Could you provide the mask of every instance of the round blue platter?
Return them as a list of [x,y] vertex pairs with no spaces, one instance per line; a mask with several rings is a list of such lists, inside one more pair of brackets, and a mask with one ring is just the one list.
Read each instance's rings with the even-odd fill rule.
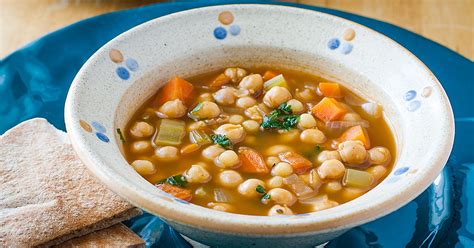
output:
[[[408,49],[424,62],[434,73],[445,89],[451,101],[456,120],[456,135],[454,148],[446,167],[432,185],[418,197],[397,211],[377,220],[355,228],[328,243],[326,247],[474,247],[474,195],[468,195],[474,188],[474,147],[474,67],[473,62],[440,45],[404,29],[379,21],[339,11],[296,4],[255,1],[186,1],[153,5],[102,15],[81,21],[49,34],[0,60],[0,134],[24,120],[34,117],[44,117],[57,127],[64,130],[63,111],[65,98],[72,79],[83,64],[98,48],[119,34],[146,21],[168,14],[193,8],[220,4],[241,3],[259,3],[276,4],[304,8],[327,13],[348,19],[369,27],[390,37]],[[192,247],[181,236],[157,217],[149,214],[145,214],[124,223],[145,239],[148,247]]]

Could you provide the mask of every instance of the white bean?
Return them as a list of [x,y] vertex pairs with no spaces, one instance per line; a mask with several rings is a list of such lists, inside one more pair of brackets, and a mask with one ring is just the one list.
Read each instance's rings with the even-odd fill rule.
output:
[[274,176],[286,177],[292,174],[293,172],[293,167],[288,163],[284,162],[280,162],[273,166],[273,167],[271,171],[271,174]]
[[173,161],[178,159],[179,150],[175,147],[171,146],[163,146],[165,147],[160,147],[156,149],[155,150],[155,156],[159,159],[165,161]]
[[294,99],[292,99],[287,102],[287,103],[290,107],[291,105],[291,109],[293,113],[298,114],[304,112],[305,109],[303,104],[298,100]]
[[221,111],[217,104],[213,102],[207,101],[205,101],[201,103],[200,102],[201,106],[197,109],[193,110],[192,115],[199,118],[200,119],[209,119],[217,117],[221,112]]
[[271,88],[268,92],[266,92],[263,98],[263,103],[267,106],[271,108],[276,108],[282,104],[290,100],[292,96],[290,92],[285,88],[280,86],[276,86]]
[[239,87],[242,88],[248,89],[252,94],[259,91],[263,89],[263,80],[260,74],[252,74],[243,78],[239,84]]
[[221,147],[222,146],[215,144],[217,145],[212,145],[204,149],[203,148],[202,155],[203,157],[209,160],[213,160],[219,156],[219,155],[225,151],[225,149]]
[[241,142],[245,137],[246,134],[244,129],[241,125],[237,124],[224,124],[220,126],[214,131],[216,135],[217,134],[224,135],[234,144]]
[[275,176],[273,177],[266,182],[267,186],[271,189],[275,188],[279,188],[283,186],[283,178],[279,176]]
[[141,175],[150,175],[155,173],[156,172],[156,168],[154,164],[151,162],[147,160],[136,160],[131,163],[131,164],[134,169]]
[[224,171],[219,173],[218,176],[218,183],[223,186],[229,188],[234,188],[236,187],[243,182],[243,178],[242,177],[237,171],[231,170],[226,170]]
[[380,147],[375,147],[369,150],[368,151],[369,162],[372,164],[385,165],[390,161],[391,157],[390,152],[387,148],[378,146]]
[[345,171],[345,167],[343,163],[339,160],[331,159],[332,160],[327,160],[322,163],[318,168],[318,173],[321,178],[324,179],[328,178],[329,179],[336,179],[340,178],[344,175]]
[[280,188],[273,188],[275,189],[271,189],[267,194],[271,196],[270,199],[271,200],[278,204],[284,204],[282,205],[292,206],[297,200],[297,199],[292,193],[287,190]]
[[236,97],[235,95],[236,89],[229,87],[225,88],[223,88],[214,93],[214,95],[213,96],[215,101],[221,105],[225,105],[224,106],[228,105],[232,105],[235,101]]
[[150,142],[148,141],[137,141],[133,143],[131,147],[131,151],[134,153],[143,153],[151,150],[152,147]]
[[362,142],[360,141],[344,141],[338,145],[338,150],[343,161],[347,163],[357,165],[357,164],[361,164],[365,162],[367,157],[367,152]]
[[244,196],[253,198],[258,196],[261,194],[260,193],[256,191],[257,186],[259,186],[259,185],[265,188],[265,184],[262,180],[256,179],[247,179],[247,180],[240,184],[238,188],[238,192]]
[[175,99],[175,100],[165,102],[159,109],[159,113],[160,112],[165,115],[169,118],[179,118],[185,115],[186,113],[186,107],[183,102],[179,99]]
[[137,138],[142,138],[151,136],[154,133],[155,129],[154,127],[146,122],[136,122],[130,129],[130,131],[131,135]]
[[249,108],[257,104],[257,101],[253,98],[249,96],[246,96],[238,98],[236,102],[236,106],[240,108],[245,109]]
[[235,168],[239,166],[240,165],[240,161],[238,155],[233,151],[231,150],[227,150],[223,152],[215,159],[215,163],[218,167],[223,168]]
[[249,132],[254,133],[259,131],[260,125],[257,121],[251,120],[247,120],[243,122],[242,125],[248,133]]
[[209,182],[212,178],[212,177],[207,170],[200,165],[192,165],[188,170],[183,173],[183,175],[188,183],[205,183]]
[[324,133],[319,130],[315,129],[306,129],[300,134],[300,138],[302,142],[310,144],[321,144],[325,142],[326,140]]
[[268,215],[269,216],[287,215],[292,215],[294,214],[291,209],[286,206],[283,206],[276,204],[269,210]]
[[317,158],[317,162],[318,164],[322,164],[324,161],[332,159],[341,160],[341,159],[340,155],[338,151],[324,151],[320,152]]
[[240,115],[234,114],[236,115],[231,115],[229,118],[229,123],[234,124],[240,124],[244,121],[244,117]]
[[300,114],[300,118],[298,123],[298,127],[301,129],[307,129],[311,128],[316,127],[317,123],[314,117],[310,114],[305,113],[301,115]]

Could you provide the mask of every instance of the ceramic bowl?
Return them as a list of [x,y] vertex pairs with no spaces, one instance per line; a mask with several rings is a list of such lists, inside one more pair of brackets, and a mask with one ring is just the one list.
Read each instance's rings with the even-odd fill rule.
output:
[[[224,5],[180,12],[150,21],[125,32],[102,47],[86,62],[75,78],[66,100],[65,121],[73,145],[80,157],[95,176],[112,190],[135,205],[162,218],[181,233],[199,242],[215,246],[235,247],[250,246],[266,246],[279,247],[316,245],[329,240],[356,226],[383,216],[403,206],[425,190],[435,179],[445,164],[452,148],[454,133],[453,115],[449,101],[441,85],[429,69],[412,54],[394,41],[374,31],[350,21],[326,14],[297,8],[265,5]],[[395,165],[389,176],[373,190],[350,202],[319,212],[282,217],[250,216],[220,212],[184,202],[161,191],[141,177],[125,160],[121,151],[121,141],[116,131],[123,128],[140,105],[151,96],[173,75],[185,77],[230,66],[248,66],[252,65],[272,65],[322,75],[339,82],[366,98],[379,102],[384,106],[384,114],[396,138],[397,151]]]

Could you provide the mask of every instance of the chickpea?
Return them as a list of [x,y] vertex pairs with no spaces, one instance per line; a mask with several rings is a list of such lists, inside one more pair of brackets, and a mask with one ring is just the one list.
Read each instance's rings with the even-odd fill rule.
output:
[[287,143],[296,141],[299,138],[300,134],[299,130],[295,129],[291,129],[293,130],[290,130],[282,132],[281,133],[279,136],[279,141],[284,142],[282,143]]
[[215,100],[214,99],[211,93],[205,93],[201,94],[198,98],[198,102],[202,102],[207,101],[211,102]]
[[361,164],[365,162],[367,157],[367,152],[362,142],[360,141],[344,141],[338,145],[338,150],[343,161],[347,163],[356,165],[357,164]]
[[303,102],[308,102],[313,101],[316,99],[317,95],[315,91],[311,89],[307,88],[301,90],[300,89],[296,89],[295,92],[295,97],[299,100]]
[[188,183],[205,183],[209,182],[212,178],[212,177],[207,170],[200,165],[192,165],[188,170],[183,173],[183,175]]
[[305,113],[305,114],[300,115],[300,118],[298,123],[298,127],[301,129],[307,129],[316,127],[317,123],[314,117],[310,114]]
[[188,129],[189,132],[194,130],[198,130],[202,129],[206,127],[206,124],[202,121],[196,121],[198,122],[194,122],[189,125],[187,129]]
[[254,133],[259,131],[260,125],[257,121],[251,120],[247,120],[243,122],[242,125],[247,132],[249,132]]
[[229,188],[235,188],[244,181],[241,175],[237,172],[233,170],[226,170],[218,174],[218,183],[223,186]]
[[320,152],[317,158],[317,162],[318,164],[322,164],[324,161],[332,159],[341,160],[341,159],[340,155],[338,151],[324,151]]
[[335,193],[341,190],[342,188],[342,184],[338,181],[329,181],[325,186],[325,188],[326,192],[331,193]]
[[236,106],[240,108],[245,109],[249,108],[257,104],[257,101],[253,98],[249,96],[246,96],[238,98],[236,102]]
[[223,168],[235,168],[239,166],[240,165],[240,161],[238,155],[233,151],[231,150],[227,150],[223,152],[215,159],[215,163],[218,167]]
[[283,185],[283,178],[279,176],[275,176],[273,177],[267,181],[267,185],[270,189],[277,188],[281,188]]
[[297,199],[292,193],[287,190],[280,188],[273,188],[275,189],[271,189],[267,194],[271,196],[270,199],[271,200],[278,204],[284,204],[282,205],[292,206],[297,200]]
[[141,175],[150,175],[155,173],[156,172],[156,168],[154,164],[151,162],[147,160],[136,160],[131,163],[131,164],[134,169]]
[[235,94],[236,90],[234,88],[228,87],[227,88],[223,88],[214,93],[214,95],[213,96],[215,101],[221,105],[227,106],[225,105],[230,105],[234,104],[236,98]]
[[187,109],[183,102],[179,99],[175,99],[175,100],[165,102],[159,109],[159,113],[160,112],[165,115],[169,118],[179,118],[185,115]]
[[269,210],[268,215],[269,216],[287,215],[292,215],[294,214],[291,209],[286,206],[283,206],[276,204]]
[[341,192],[341,197],[345,200],[347,201],[352,200],[364,194],[365,192],[366,191],[359,188],[351,187],[344,187]]
[[368,171],[374,178],[377,181],[383,178],[383,177],[387,172],[387,170],[385,166],[381,165],[376,165],[367,169],[367,173]]
[[175,147],[171,146],[165,146],[155,149],[155,156],[159,159],[165,161],[173,161],[178,159],[179,150]]
[[246,70],[245,70],[241,68],[228,68],[224,71],[224,75],[230,79],[234,83],[240,82],[247,74]]
[[203,157],[209,160],[213,160],[219,156],[219,155],[225,151],[225,149],[221,147],[222,146],[215,144],[217,145],[212,145],[204,149],[203,148],[202,155]]
[[244,196],[247,197],[252,198],[256,197],[260,195],[261,194],[256,191],[257,186],[260,185],[263,187],[265,187],[265,185],[263,181],[258,179],[248,179],[246,180],[238,186],[238,192]]
[[275,165],[280,162],[280,159],[278,157],[274,156],[269,156],[268,158],[267,156],[266,162],[267,166],[271,168]]
[[271,108],[276,108],[282,104],[290,100],[292,96],[290,92],[285,88],[280,86],[276,86],[271,88],[268,92],[266,92],[263,98],[263,103],[267,106]]
[[387,148],[378,146],[380,147],[375,147],[369,150],[368,151],[368,157],[370,164],[386,165],[390,160],[391,158],[390,152]]
[[278,154],[285,152],[292,151],[294,150],[290,147],[285,145],[273,145],[265,150],[265,155],[270,156],[275,156],[280,155]]
[[240,124],[244,121],[244,117],[240,115],[234,114],[236,115],[231,115],[229,118],[229,123],[234,124]]
[[193,111],[192,114],[192,115],[197,117],[200,119],[209,119],[217,117],[221,112],[221,111],[217,104],[213,102],[207,101],[205,101],[201,103],[201,107],[198,109]]
[[293,172],[293,167],[288,163],[284,162],[280,162],[273,166],[273,167],[271,171],[271,174],[274,176],[286,177],[292,174]]
[[345,121],[361,121],[362,119],[359,114],[353,112],[349,112],[344,115],[342,120]]
[[151,136],[154,133],[155,129],[154,127],[146,122],[137,122],[130,128],[130,132],[133,137],[138,138],[142,138]]
[[225,203],[217,203],[211,202],[207,204],[208,207],[214,210],[225,212],[231,212],[233,209],[232,205]]
[[306,129],[300,134],[300,138],[302,142],[310,144],[321,144],[325,142],[326,140],[324,133],[319,130],[315,129]]
[[239,84],[239,88],[243,88],[248,89],[251,94],[262,90],[263,88],[263,80],[260,74],[252,74],[243,78]]
[[293,113],[298,114],[304,112],[305,108],[303,104],[298,100],[294,99],[292,99],[287,102],[287,104],[292,107],[291,108]]
[[150,142],[148,141],[137,141],[133,143],[132,142],[131,150],[132,152],[137,153],[143,153],[151,150],[152,147]]
[[251,119],[257,121],[262,121],[263,117],[261,112],[260,111],[258,106],[256,105],[254,106],[253,106],[244,110],[244,114]]
[[344,175],[345,171],[345,167],[343,163],[341,161],[333,159],[331,159],[323,162],[318,168],[318,175],[323,179],[327,178],[330,179],[336,179],[340,178]]
[[224,135],[234,144],[238,143],[244,140],[246,134],[244,129],[241,125],[237,124],[223,124],[214,131],[216,135],[217,134]]

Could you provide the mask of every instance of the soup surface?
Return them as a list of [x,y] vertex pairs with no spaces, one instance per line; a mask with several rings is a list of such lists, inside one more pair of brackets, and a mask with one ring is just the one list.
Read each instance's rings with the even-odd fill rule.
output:
[[392,168],[395,152],[394,140],[389,128],[382,116],[382,105],[364,100],[339,84],[319,77],[299,72],[264,68],[227,68],[220,71],[200,75],[186,80],[175,76],[136,112],[124,131],[124,150],[126,158],[138,173],[162,190],[183,200],[216,210],[243,214],[272,216],[298,214],[322,210],[333,207],[358,197],[373,188],[384,179]]

